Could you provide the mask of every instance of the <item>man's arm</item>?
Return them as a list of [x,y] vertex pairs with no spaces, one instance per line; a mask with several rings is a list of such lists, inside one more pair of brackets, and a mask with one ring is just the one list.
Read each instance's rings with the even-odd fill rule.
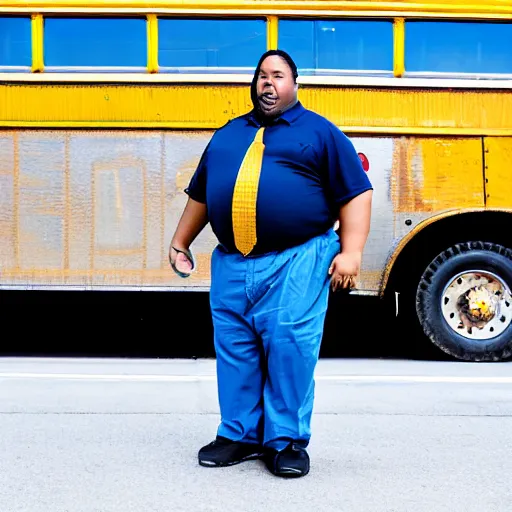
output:
[[370,230],[371,210],[373,191],[368,190],[354,198],[340,208],[339,218],[340,224],[340,241],[342,253],[357,253],[362,254]]
[[332,288],[335,290],[341,288],[349,288],[355,286],[355,278],[359,274],[361,265],[363,250],[370,230],[371,210],[373,191],[367,190],[349,201],[340,208],[339,217],[340,226],[339,231],[341,251],[334,259],[330,269]]
[[196,201],[189,197],[171,242],[171,244],[180,249],[188,249],[192,243],[208,223],[208,218],[206,204]]
[[208,217],[206,204],[194,200],[189,197],[169,247],[169,256],[170,262],[174,262],[174,264],[179,271],[185,274],[189,273],[193,268],[193,262],[190,253],[189,248],[192,243],[208,223]]

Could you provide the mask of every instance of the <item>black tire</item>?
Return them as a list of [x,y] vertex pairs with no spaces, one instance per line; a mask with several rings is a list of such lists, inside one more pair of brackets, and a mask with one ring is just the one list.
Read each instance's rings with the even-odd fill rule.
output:
[[[416,312],[424,332],[437,347],[454,358],[467,361],[504,361],[512,356],[512,298],[509,293],[512,288],[512,250],[493,243],[475,241],[455,245],[444,251],[433,260],[424,272],[417,289],[416,298]],[[495,315],[482,329],[472,328],[473,323],[468,327],[452,312],[446,317],[449,307],[453,308],[455,301],[449,295],[451,288],[447,288],[450,283],[461,288],[475,282],[479,275],[496,277],[495,284],[501,286],[505,293],[493,291],[492,298],[500,302]],[[474,336],[482,336],[482,339],[475,339]],[[464,302],[457,302],[458,306]]]

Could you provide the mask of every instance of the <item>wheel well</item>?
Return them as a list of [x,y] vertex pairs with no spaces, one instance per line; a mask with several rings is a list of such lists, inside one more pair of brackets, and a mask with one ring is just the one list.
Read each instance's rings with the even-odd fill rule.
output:
[[399,255],[392,268],[384,296],[392,296],[395,292],[404,293],[414,291],[424,270],[435,257],[446,248],[455,244],[475,240],[487,241],[503,245],[512,249],[512,230],[506,228],[512,221],[512,214],[505,212],[470,212],[443,218],[429,225],[412,238]]

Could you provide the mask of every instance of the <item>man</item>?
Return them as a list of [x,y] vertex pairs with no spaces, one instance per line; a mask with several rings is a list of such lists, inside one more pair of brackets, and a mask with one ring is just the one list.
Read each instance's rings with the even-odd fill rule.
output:
[[[212,254],[210,300],[213,322],[221,419],[216,439],[198,452],[199,463],[204,466],[227,466],[262,457],[274,476],[299,477],[309,473],[310,463],[306,449],[311,437],[310,425],[314,394],[314,372],[321,344],[330,282],[334,290],[353,287],[361,265],[362,252],[368,236],[373,189],[351,142],[339,129],[326,119],[304,108],[297,98],[297,68],[290,56],[281,50],[270,50],[260,58],[251,86],[252,111],[230,121],[212,136],[186,192],[189,198],[170,245],[169,254],[172,267],[185,278],[195,266],[189,246],[209,221],[219,243]],[[340,226],[338,233],[332,228],[337,220]]]

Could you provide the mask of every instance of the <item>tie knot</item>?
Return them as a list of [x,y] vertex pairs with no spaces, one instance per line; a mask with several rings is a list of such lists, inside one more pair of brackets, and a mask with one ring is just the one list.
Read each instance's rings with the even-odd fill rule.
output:
[[259,128],[255,135],[254,142],[261,143],[263,142],[263,138],[264,130],[266,128]]

